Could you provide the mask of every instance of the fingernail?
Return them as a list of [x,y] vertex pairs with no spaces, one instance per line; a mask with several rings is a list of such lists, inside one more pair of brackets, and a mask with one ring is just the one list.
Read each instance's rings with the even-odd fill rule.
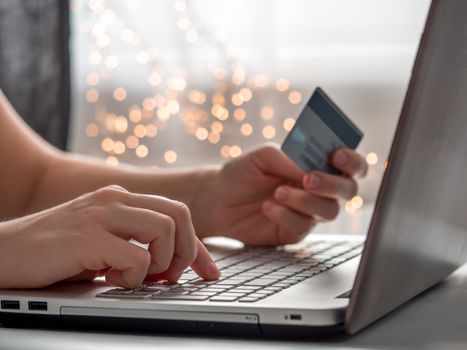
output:
[[349,157],[348,156],[345,152],[341,151],[338,151],[334,159],[336,163],[340,165],[343,165],[347,163]]
[[210,263],[209,262],[208,269],[209,273],[212,277],[214,279],[218,279],[221,275],[221,273],[217,266],[214,262]]
[[280,187],[276,190],[275,195],[275,197],[278,201],[283,202],[284,202],[287,200],[289,192],[285,189],[286,188]]
[[315,174],[311,174],[308,176],[308,180],[307,182],[309,187],[312,188],[317,188],[319,187],[321,183],[321,177]]

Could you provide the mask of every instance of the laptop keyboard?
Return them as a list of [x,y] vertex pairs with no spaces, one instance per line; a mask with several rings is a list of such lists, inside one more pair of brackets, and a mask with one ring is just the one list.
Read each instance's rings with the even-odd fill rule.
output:
[[192,301],[227,302],[237,302],[248,303],[255,302],[282,291],[294,285],[335,267],[361,254],[364,244],[345,241],[313,241],[302,243],[293,247],[267,248],[245,248],[231,255],[225,256],[215,261],[221,270],[222,276],[218,281],[206,281],[200,278],[190,269],[186,269],[177,283],[170,283],[166,281],[143,283],[141,287],[134,289],[115,288],[96,295],[97,297],[131,299],[177,300]]

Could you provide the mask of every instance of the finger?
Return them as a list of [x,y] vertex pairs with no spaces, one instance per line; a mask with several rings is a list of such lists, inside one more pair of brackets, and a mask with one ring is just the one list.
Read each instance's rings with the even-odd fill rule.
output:
[[263,201],[262,210],[264,215],[279,226],[279,230],[277,232],[277,244],[284,244],[295,243],[302,239],[310,230],[315,224],[314,218],[300,214],[284,206],[269,200],[264,202]]
[[141,243],[149,243],[148,250],[151,256],[151,261],[148,273],[151,274],[159,273],[167,270],[171,263],[175,249],[175,225],[174,220],[169,216],[155,211],[118,204],[111,207],[104,216],[104,227],[109,231],[125,240],[134,239]]
[[108,232],[103,232],[95,235],[96,241],[89,245],[86,245],[86,250],[81,255],[81,264],[84,270],[98,270],[110,268],[106,274],[106,282],[126,288],[134,288],[140,285],[147,273],[150,262],[150,254],[144,249],[113,235]]
[[341,148],[333,152],[331,156],[331,161],[334,166],[345,174],[352,176],[357,176],[362,177],[366,175],[368,170],[368,165],[365,159],[359,154],[353,150]]
[[338,176],[320,172],[311,172],[304,177],[303,182],[303,188],[310,193],[330,198],[337,199],[341,198],[350,199],[356,195],[358,191],[358,183],[352,178],[342,176]]
[[197,249],[198,253],[196,258],[191,266],[194,271],[201,277],[207,280],[217,280],[222,275],[214,261],[210,255],[207,249],[201,241],[197,238]]
[[172,281],[177,280],[182,272],[193,263],[197,255],[197,247],[195,230],[193,226],[189,209],[185,204],[162,197],[158,196],[137,194],[133,193],[128,193],[123,200],[126,205],[141,207],[150,210],[163,213],[171,217],[175,223],[175,245],[172,260],[166,272],[168,279]]
[[304,175],[304,173],[288,156],[275,146],[269,145],[248,154],[247,156],[252,156],[260,169],[267,173],[294,181],[301,182]]
[[274,193],[274,199],[279,203],[297,212],[311,217],[318,216],[326,220],[332,220],[337,217],[339,210],[339,205],[337,200],[324,197],[309,193],[301,189],[294,188],[289,186],[279,186]]

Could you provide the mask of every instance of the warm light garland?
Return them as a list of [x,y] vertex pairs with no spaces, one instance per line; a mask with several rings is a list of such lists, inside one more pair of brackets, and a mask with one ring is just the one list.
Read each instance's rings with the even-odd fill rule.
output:
[[[175,0],[172,5],[175,12],[175,28],[189,45],[194,45],[202,39],[217,50],[219,58],[207,64],[213,81],[212,89],[206,90],[197,86],[191,67],[179,67],[175,69],[169,67],[160,60],[161,53],[159,48],[146,44],[142,34],[130,26],[125,18],[131,10],[120,12],[107,6],[106,0],[90,0],[86,1],[73,0],[70,5],[72,12],[85,11],[87,20],[80,24],[80,29],[93,42],[93,47],[86,59],[93,69],[84,76],[88,88],[84,97],[94,110],[94,120],[87,124],[85,131],[86,137],[99,139],[100,148],[105,154],[106,163],[117,167],[121,157],[132,155],[137,158],[147,158],[151,151],[148,139],[162,135],[167,124],[174,118],[182,122],[184,132],[200,142],[205,142],[218,149],[219,154],[225,158],[239,157],[243,152],[242,139],[253,136],[261,136],[266,140],[274,140],[280,128],[287,132],[292,129],[296,119],[288,115],[282,115],[280,108],[254,101],[265,94],[277,94],[273,99],[280,105],[299,105],[304,98],[301,92],[291,88],[289,81],[284,78],[274,79],[262,74],[251,75],[242,63],[232,54],[234,50],[225,43],[225,32],[209,30],[188,0]],[[130,89],[115,82],[115,72],[123,68],[119,58],[111,52],[112,43],[118,40],[125,42],[134,53],[135,63],[148,68],[147,82],[147,95],[140,101],[135,101]],[[359,195],[345,203],[345,211],[352,213],[361,208],[365,202]],[[175,164],[179,158],[177,151],[168,149],[162,155],[167,165]],[[131,106],[125,110],[108,110],[108,98],[113,98],[117,109],[121,102],[130,102]],[[366,162],[371,166],[378,164],[378,155],[372,151],[366,155]],[[101,88],[104,81],[114,83],[110,94]],[[118,2],[119,6],[132,7],[127,3]]]
[[[215,82],[212,92],[192,87],[189,66],[172,73],[159,59],[159,49],[145,44],[142,36],[135,28],[131,28],[117,11],[110,8],[104,0],[90,0],[86,2],[74,0],[71,4],[71,11],[86,11],[87,22],[81,24],[81,30],[89,36],[93,43],[93,48],[88,57],[88,62],[95,68],[86,75],[86,82],[89,88],[86,94],[86,101],[94,106],[95,119],[86,126],[86,135],[93,138],[102,137],[101,148],[107,155],[107,163],[114,165],[118,165],[118,157],[128,152],[133,152],[139,158],[147,157],[150,151],[147,145],[141,144],[147,138],[157,136],[171,118],[177,117],[185,124],[185,132],[200,141],[207,142],[218,148],[221,156],[226,158],[239,156],[243,151],[239,145],[223,145],[224,135],[236,136],[239,144],[242,137],[250,137],[254,131],[252,120],[259,115],[264,121],[278,119],[278,113],[272,106],[260,104],[260,110],[256,112],[252,101],[260,94],[260,90],[268,87],[272,79],[266,75],[258,74],[251,77],[242,63],[231,54],[232,49],[225,44],[225,35],[219,31],[211,32],[196,13],[191,4],[185,0],[174,0],[173,5],[176,16],[175,24],[189,45],[198,41],[202,38],[218,50],[220,59],[209,64],[210,70]],[[122,67],[118,57],[109,51],[114,40],[120,40],[128,44],[135,53],[135,62],[148,67],[147,83],[155,89],[151,95],[148,87],[148,95],[140,104],[134,103],[128,111],[110,111],[102,98],[106,93],[98,88],[102,81],[114,79],[114,72]],[[276,92],[284,95],[286,101],[293,105],[302,102],[302,94],[295,90],[289,91],[291,85],[287,79],[281,78],[273,82]],[[117,86],[112,92],[113,101],[121,102],[131,99],[127,87]],[[259,133],[267,140],[272,140],[278,134],[275,125],[263,125]],[[283,124],[284,131],[289,131],[295,121],[292,117],[284,117]],[[169,165],[177,161],[176,153],[166,153],[164,159]],[[235,126],[234,121],[242,122]]]

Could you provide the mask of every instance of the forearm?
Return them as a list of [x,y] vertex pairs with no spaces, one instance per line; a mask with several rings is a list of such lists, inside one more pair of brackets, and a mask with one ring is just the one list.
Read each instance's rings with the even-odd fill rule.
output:
[[183,202],[190,205],[207,180],[217,171],[215,167],[198,168],[194,170],[187,169],[181,170],[171,170],[137,167],[125,165],[117,168],[106,166],[96,159],[63,153],[54,156],[40,180],[36,185],[27,207],[26,212],[33,212],[44,209],[107,185],[117,184],[133,192],[160,195]]

